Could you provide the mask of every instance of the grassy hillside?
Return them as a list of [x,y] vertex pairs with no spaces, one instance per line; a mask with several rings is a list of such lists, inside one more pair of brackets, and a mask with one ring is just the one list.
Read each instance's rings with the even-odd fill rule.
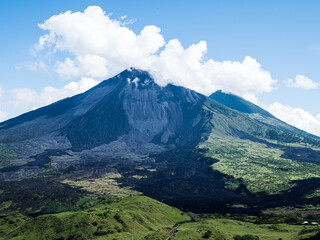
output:
[[[36,240],[69,240],[73,239],[120,240],[128,239],[135,240],[162,240],[166,239],[177,240],[182,240],[189,239],[194,240],[205,239],[228,240],[266,240],[281,239],[285,240],[302,239],[313,236],[319,232],[319,228],[315,226],[291,225],[283,223],[287,218],[279,216],[272,221],[273,217],[260,219],[256,217],[244,216],[242,221],[215,215],[198,215],[191,213],[187,214],[169,206],[147,197],[139,196],[132,196],[124,198],[108,201],[86,210],[71,212],[67,212],[56,214],[48,214],[32,218],[27,217],[20,214],[5,217],[0,219],[0,239],[7,240],[25,240],[29,239]],[[255,224],[262,220],[269,222],[276,222],[269,224]]]
[[4,144],[0,144],[0,168],[3,168],[11,165],[11,160],[12,160],[17,157],[17,154],[16,154],[12,151],[7,148]]
[[87,210],[72,212],[67,212],[56,214],[43,215],[32,219],[27,219],[21,216],[1,218],[0,223],[0,239],[13,239],[17,240],[28,239],[38,240],[45,239],[94,239],[143,239],[144,236],[158,232],[163,228],[170,228],[176,223],[189,220],[189,216],[176,209],[147,197],[137,196],[134,196],[106,202]]
[[213,133],[210,136],[207,141],[200,145],[199,148],[207,150],[207,156],[219,160],[211,166],[212,168],[221,172],[227,175],[232,176],[235,180],[226,183],[226,187],[234,190],[238,188],[240,183],[244,183],[249,191],[253,193],[261,192],[265,192],[269,194],[275,194],[292,187],[295,185],[290,181],[312,178],[320,178],[320,166],[313,163],[293,161],[280,156],[285,152],[278,148],[269,147],[265,144],[244,139],[242,139],[230,136],[229,137],[223,136],[223,137]]
[[201,219],[200,221],[185,223],[180,226],[176,234],[171,238],[172,240],[189,239],[228,239],[259,240],[276,240],[280,239],[287,240],[301,239],[315,235],[320,230],[315,226],[290,225],[286,224],[256,224],[227,219]]
[[[252,193],[257,193],[278,194],[295,186],[294,181],[316,178],[320,178],[320,151],[317,152],[320,141],[311,136],[298,135],[293,131],[288,131],[271,126],[249,118],[244,113],[257,112],[265,114],[262,109],[254,109],[252,104],[240,102],[249,108],[247,112],[240,108],[243,113],[222,107],[207,100],[206,107],[213,112],[209,121],[207,122],[202,140],[198,147],[200,153],[204,152],[206,157],[213,159],[212,169],[222,173],[227,176],[224,180],[226,188],[231,190],[235,190],[244,185]],[[236,96],[230,95],[231,99]]]
[[[251,118],[263,123],[277,130],[282,130],[285,132],[290,133],[295,135],[299,135],[303,137],[302,142],[308,143],[319,146],[319,142],[320,138],[301,130],[286,123],[278,119],[268,112],[260,107],[238,96],[234,95],[230,93],[225,93],[220,90],[210,95],[210,98],[230,108],[238,111],[243,113],[247,115]],[[288,139],[288,135],[285,137]],[[296,142],[299,139],[295,139]]]

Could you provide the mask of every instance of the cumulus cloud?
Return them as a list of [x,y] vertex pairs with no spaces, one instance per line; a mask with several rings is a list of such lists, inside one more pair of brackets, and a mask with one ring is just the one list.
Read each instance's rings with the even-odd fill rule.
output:
[[100,78],[106,77],[108,75],[108,71],[106,67],[107,63],[105,58],[99,56],[93,55],[84,55],[86,56],[81,56],[77,57],[73,60],[69,59],[71,58],[66,58],[64,62],[57,61],[56,65],[56,69],[57,73],[64,77],[69,78],[83,77]]
[[314,89],[319,87],[319,83],[314,81],[311,79],[303,75],[298,75],[293,79],[288,79],[286,82],[287,86],[289,87],[296,88],[300,88],[308,90],[309,89]]
[[89,89],[98,84],[98,81],[91,78],[82,78],[80,81],[76,82],[73,81],[66,85],[62,88],[55,88],[50,86],[46,87],[39,93],[31,89],[25,88],[16,88],[11,91],[12,97],[12,101],[6,103],[17,108],[21,108],[23,110],[35,109],[49,104],[64,98],[72,96],[83,92]]
[[[84,58],[88,55],[92,57],[104,58],[106,62],[105,65],[112,71],[111,74],[117,73],[119,71],[126,68],[158,51],[164,44],[164,39],[160,32],[160,28],[153,26],[146,26],[138,35],[124,25],[119,20],[111,19],[100,7],[92,6],[87,8],[84,12],[77,12],[73,13],[70,11],[53,16],[38,26],[42,29],[50,32],[40,37],[39,41],[36,48],[41,49],[48,47],[54,52],[59,50],[71,52],[77,58]],[[70,65],[70,60],[65,63]]]
[[256,99],[256,94],[263,92],[270,92],[276,82],[268,71],[264,70],[256,60],[248,56],[241,62],[233,61],[216,61],[212,59],[205,60],[207,45],[205,41],[201,41],[188,47],[184,48],[178,38],[166,42],[158,27],[151,25],[145,26],[138,35],[133,31],[121,20],[125,18],[112,19],[99,6],[90,6],[83,12],[74,12],[68,11],[51,17],[38,26],[43,30],[48,32],[39,38],[36,49],[48,49],[53,52],[62,51],[70,53],[73,57],[68,57],[61,61],[57,61],[55,67],[57,73],[66,78],[87,77],[99,79],[109,77],[128,67],[134,67],[149,70],[154,76],[156,81],[161,85],[171,83],[187,87],[208,95],[219,89],[232,92],[251,99]]
[[16,70],[18,71],[25,68],[31,71],[40,72],[46,72],[48,71],[48,67],[43,61],[39,60],[39,61],[32,62],[32,61],[20,64],[15,67]]
[[[267,110],[275,116],[285,122],[294,126],[298,128],[306,131],[315,135],[320,136],[320,120],[315,117],[308,112],[300,108],[296,108],[286,105],[281,104],[277,102],[276,102],[268,107],[267,106]],[[319,114],[318,117],[319,119]]]

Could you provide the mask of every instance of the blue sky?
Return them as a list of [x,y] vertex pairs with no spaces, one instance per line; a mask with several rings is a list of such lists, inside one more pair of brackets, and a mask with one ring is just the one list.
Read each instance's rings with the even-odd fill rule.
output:
[[[36,51],[34,46],[38,43],[39,38],[48,32],[38,27],[38,23],[43,23],[53,15],[63,13],[69,10],[73,12],[83,12],[89,6],[99,6],[108,14],[112,13],[109,19],[119,20],[121,16],[128,16],[123,21],[133,21],[125,26],[138,35],[145,26],[152,25],[159,27],[166,45],[171,39],[177,39],[186,50],[191,44],[197,44],[202,40],[206,41],[207,47],[207,53],[203,55],[202,61],[213,60],[219,62],[227,60],[242,63],[247,55],[261,65],[261,69],[269,73],[272,79],[278,82],[268,83],[272,89],[246,93],[243,89],[225,87],[227,92],[232,90],[243,96],[251,94],[258,103],[280,118],[308,131],[320,134],[320,124],[317,117],[320,112],[318,103],[320,99],[318,83],[320,79],[320,33],[319,29],[320,19],[320,1],[232,1],[228,0],[220,1],[147,1],[85,1],[73,0],[63,1],[9,0],[0,2],[0,54],[0,84],[2,95],[0,99],[0,110],[4,119],[37,107],[51,101],[36,95],[49,85],[58,90],[72,82],[77,82],[84,77],[92,77],[84,73],[67,77],[56,71],[57,61],[63,62],[68,57],[74,60],[79,56],[79,51],[75,53],[69,49],[53,51],[46,45],[43,50]],[[29,104],[23,104],[22,98],[36,98]],[[91,80],[98,82],[104,78],[98,74]],[[300,84],[294,81],[297,75],[302,75]],[[166,46],[159,44],[159,53]],[[193,88],[194,84],[187,83],[187,87]],[[108,70],[107,78],[113,72]],[[30,89],[23,92],[18,89]],[[70,93],[61,93],[61,97]],[[293,79],[290,84],[287,79]],[[109,55],[102,55],[107,59]],[[240,77],[237,81],[244,81]],[[181,86],[186,83],[180,81]],[[214,81],[212,91],[216,90],[214,86]],[[34,103],[42,101],[39,105]]]

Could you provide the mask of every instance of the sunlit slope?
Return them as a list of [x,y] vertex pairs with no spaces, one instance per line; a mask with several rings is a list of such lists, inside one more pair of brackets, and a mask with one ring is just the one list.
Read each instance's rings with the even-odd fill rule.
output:
[[[319,149],[319,142],[317,138],[312,135],[305,133],[301,135],[294,131],[269,125],[248,117],[246,113],[240,113],[239,111],[228,109],[224,109],[224,114],[218,114],[216,104],[214,107],[212,101],[207,101],[205,106],[213,112],[211,119],[207,124],[207,135],[198,146],[206,156],[216,160],[212,165],[212,168],[232,178],[226,180],[226,188],[236,190],[243,183],[251,193],[261,193],[276,194],[295,186],[293,181],[320,177],[320,161],[319,152],[309,148]],[[253,107],[250,103],[247,108],[243,108],[244,101],[240,101],[241,104],[231,106],[242,106],[241,110],[245,112],[256,111],[256,113],[275,119],[273,116],[261,109]],[[232,100],[239,98],[231,95]]]
[[290,225],[285,223],[263,224],[254,223],[255,218],[242,216],[248,222],[229,219],[219,216],[203,216],[191,213],[185,213],[152,199],[141,196],[133,196],[120,199],[115,199],[106,201],[94,207],[89,208],[85,210],[55,214],[47,214],[33,218],[26,217],[20,214],[8,216],[0,219],[0,239],[9,240],[21,240],[25,239],[40,240],[92,239],[99,240],[110,240],[119,239],[140,240],[144,239],[153,240],[173,239],[180,240],[190,239],[194,240],[203,239],[228,240],[241,239],[254,239],[269,240],[281,238],[285,240],[298,239],[309,237],[314,235],[320,230],[315,226]]
[[[191,220],[189,216],[176,209],[149,198],[140,196],[135,196],[103,203],[95,207],[86,210],[74,212],[68,212],[56,214],[44,215],[31,219],[19,216],[0,220],[2,224],[0,236],[0,239],[27,239],[40,240],[45,239],[49,240],[58,239],[144,239],[145,236],[166,227],[170,228],[178,222]],[[12,223],[10,228],[10,221]]]

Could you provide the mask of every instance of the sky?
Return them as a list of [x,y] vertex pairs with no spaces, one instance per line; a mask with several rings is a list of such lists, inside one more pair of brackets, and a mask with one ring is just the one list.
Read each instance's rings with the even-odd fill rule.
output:
[[130,66],[149,70],[160,85],[171,83],[187,87],[206,95],[220,89],[239,95],[261,106],[282,120],[299,128],[320,136],[320,91],[320,29],[319,1],[284,0],[280,1],[227,0],[195,1],[149,1],[63,0],[48,1],[32,0],[0,0],[0,121],[2,121],[53,102],[82,92]]

